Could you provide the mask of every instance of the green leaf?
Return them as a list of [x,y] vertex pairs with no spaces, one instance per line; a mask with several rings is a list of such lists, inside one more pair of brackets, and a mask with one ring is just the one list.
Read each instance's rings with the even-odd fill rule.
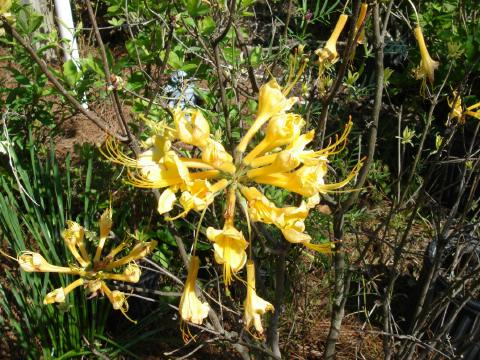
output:
[[256,0],[242,0],[241,3],[241,8],[246,8],[254,4]]
[[227,47],[224,51],[225,60],[231,64],[236,64],[240,62],[240,56],[241,54],[239,50],[235,48],[231,47]]
[[208,16],[199,21],[199,29],[203,36],[210,36],[214,31],[216,27],[216,25],[212,17]]
[[118,27],[119,27],[124,24],[125,20],[123,19],[112,18],[108,20],[108,23],[113,26]]
[[104,77],[104,73],[103,68],[99,59],[95,59],[92,55],[89,55],[88,57],[81,60],[82,66],[83,69],[90,70],[103,77]]
[[43,16],[40,15],[32,12],[30,19],[29,27],[29,31],[32,33],[36,31],[42,24],[43,20]]
[[250,54],[250,62],[253,67],[256,68],[260,65],[262,58],[262,49],[260,46],[256,46]]
[[73,60],[69,59],[63,65],[63,74],[65,79],[69,86],[73,87],[78,81],[80,78],[80,74]]
[[112,5],[108,7],[107,11],[108,13],[113,15],[114,14],[115,14],[121,10],[121,5],[117,4],[118,5]]
[[188,13],[191,17],[196,17],[204,15],[209,12],[209,6],[201,0],[185,0],[185,3],[186,9]]
[[129,79],[128,79],[126,88],[132,91],[136,91],[140,89],[145,87],[146,83],[145,78],[141,72],[137,71],[132,74]]
[[195,71],[198,67],[198,65],[193,63],[189,63],[185,64],[179,69],[186,72],[190,74],[191,73]]
[[169,54],[168,63],[169,66],[176,70],[180,69],[183,65],[183,60],[179,57],[175,51],[171,51]]

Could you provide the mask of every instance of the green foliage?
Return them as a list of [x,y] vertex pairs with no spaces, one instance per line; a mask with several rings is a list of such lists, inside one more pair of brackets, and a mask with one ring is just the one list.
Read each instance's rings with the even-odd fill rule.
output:
[[[43,306],[43,297],[53,289],[66,285],[73,280],[68,276],[58,276],[50,274],[32,274],[16,270],[6,270],[5,275],[9,285],[5,288],[1,287],[0,305],[6,314],[0,318],[1,326],[14,332],[24,358],[35,359],[41,356],[47,359],[62,356],[67,358],[90,354],[84,338],[91,343],[96,342],[96,338],[104,334],[106,320],[110,310],[108,303],[94,299],[88,300],[82,290],[70,295],[67,302],[59,306]],[[65,229],[65,220],[71,218],[72,195],[70,158],[66,159],[65,168],[60,168],[52,149],[43,161],[38,154],[38,149],[30,136],[27,152],[31,158],[24,163],[20,162],[14,145],[9,146],[9,153],[18,178],[2,176],[0,198],[0,221],[1,231],[7,244],[7,251],[14,255],[26,250],[37,249],[51,264],[64,264],[69,255],[60,233]],[[38,346],[31,346],[34,338]],[[85,175],[90,176],[92,169]]]
[[478,2],[471,0],[464,1],[452,0],[442,1],[430,0],[422,3],[420,15],[420,23],[428,36],[433,42],[433,51],[441,61],[444,64],[440,70],[442,75],[445,75],[448,69],[447,64],[453,64],[452,80],[459,81],[466,73],[466,71],[480,71],[480,64],[477,62],[474,69],[465,68],[465,62],[473,65],[480,54],[480,27],[474,16],[470,16],[478,7]]

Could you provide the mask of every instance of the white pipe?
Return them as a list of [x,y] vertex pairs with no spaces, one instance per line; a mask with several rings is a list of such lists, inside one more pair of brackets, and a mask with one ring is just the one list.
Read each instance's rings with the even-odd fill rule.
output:
[[[56,15],[62,41],[62,45],[64,52],[65,61],[72,60],[79,71],[80,69],[80,59],[77,41],[75,35],[75,26],[73,20],[71,5],[69,0],[55,0],[54,2]],[[87,109],[88,105],[85,98],[82,101],[82,106]]]
[[72,12],[70,2],[69,0],[54,0],[55,10],[60,31],[60,36],[62,40],[62,44],[64,51],[65,61],[69,60],[71,59],[79,69],[79,55],[78,46],[75,35],[75,26],[73,20]]

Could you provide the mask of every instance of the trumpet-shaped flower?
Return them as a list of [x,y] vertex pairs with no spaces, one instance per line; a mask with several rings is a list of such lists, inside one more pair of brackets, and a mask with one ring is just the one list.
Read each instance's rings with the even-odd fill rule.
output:
[[99,261],[101,256],[101,253],[105,244],[105,242],[110,232],[112,225],[112,212],[110,208],[109,208],[104,211],[100,218],[99,225],[100,234],[99,239],[99,244],[98,244],[94,258],[95,263]]
[[336,44],[340,35],[344,28],[349,15],[341,14],[331,35],[324,47],[324,48],[314,51],[319,58],[319,62],[322,63],[326,61],[332,63],[338,58],[338,54],[336,48]]
[[424,84],[427,79],[432,85],[434,81],[434,71],[439,67],[439,63],[431,58],[428,51],[423,35],[421,27],[417,26],[414,30],[414,34],[419,46],[420,51],[421,59],[420,65],[415,69],[415,75],[416,79],[423,79]]
[[116,290],[112,291],[109,289],[107,285],[103,282],[101,282],[101,289],[100,289],[107,297],[111,303],[113,308],[116,310],[121,310],[125,314],[128,310],[128,303],[124,293],[121,292]]
[[263,328],[261,320],[261,316],[265,314],[268,311],[274,311],[274,308],[272,304],[259,297],[256,293],[255,270],[253,261],[249,260],[247,264],[247,294],[244,303],[244,323],[247,330],[253,326],[258,334],[263,334]]
[[236,168],[233,163],[233,159],[231,155],[226,151],[222,144],[212,139],[208,139],[204,148],[202,152],[202,160],[207,163],[213,166],[213,167],[226,173],[232,174],[235,172]]
[[[87,253],[84,241],[84,229],[78,223],[68,220],[67,221],[67,230],[63,231],[62,236],[69,250],[82,267],[85,267],[89,265],[90,261],[88,253]],[[80,249],[80,253],[78,252]]]
[[[283,188],[289,191],[294,192],[307,197],[312,196],[318,193],[326,192],[322,187],[325,186],[324,179],[328,169],[325,161],[317,163],[319,164],[311,166],[304,165],[297,170],[291,173],[277,173],[255,177],[255,181],[258,183],[271,185]],[[340,188],[340,185],[334,188]],[[345,185],[349,182],[347,181]]]
[[124,256],[117,260],[113,260],[104,265],[104,269],[108,271],[114,269],[145,257],[153,251],[157,244],[157,241],[153,241],[147,242],[140,242],[135,245],[128,254]]
[[179,311],[181,317],[183,321],[187,321],[199,325],[201,325],[203,321],[208,315],[210,308],[207,302],[202,303],[196,295],[195,289],[195,285],[198,273],[200,261],[198,256],[192,256],[189,266],[188,274],[183,293],[180,300]]
[[141,167],[140,172],[134,173],[129,172],[129,181],[133,186],[148,188],[162,188],[179,185],[183,185],[190,181],[190,176],[188,168],[180,159],[174,151],[169,151],[152,167]]
[[[312,150],[304,150],[306,145],[313,140],[314,134],[313,130],[308,133],[302,135],[292,140],[291,144],[286,149],[271,156],[269,158],[274,160],[271,164],[263,167],[253,169],[247,172],[247,176],[253,179],[258,176],[271,174],[273,173],[288,172],[297,168],[300,164],[315,165],[320,160],[325,161],[326,157],[317,158],[316,153]],[[256,165],[265,159],[257,158],[254,164]]]
[[18,258],[18,262],[22,270],[29,272],[51,272],[73,274],[79,274],[83,273],[80,269],[68,267],[64,267],[52,265],[40,254],[38,253],[27,251],[25,251],[20,254]]
[[121,281],[133,283],[137,283],[140,279],[141,274],[141,270],[139,266],[133,262],[127,265],[122,273],[111,273],[105,272],[99,275],[102,279]]
[[448,105],[450,106],[451,110],[449,114],[448,119],[446,124],[448,125],[451,123],[452,119],[456,118],[458,123],[465,124],[466,116],[476,117],[474,118],[480,119],[480,110],[472,111],[480,107],[480,102],[479,102],[468,107],[464,110],[460,96],[454,91],[451,98],[447,99]]
[[[44,300],[44,304],[60,303],[65,301],[66,296],[77,287],[83,285],[92,296],[96,296],[99,291],[105,294],[112,304],[114,308],[120,310],[124,313],[128,310],[128,304],[125,295],[118,291],[111,291],[103,280],[113,280],[130,282],[134,283],[139,281],[141,274],[140,267],[133,262],[146,256],[156,247],[156,241],[136,244],[128,254],[116,260],[115,256],[126,248],[126,243],[124,242],[112,249],[107,256],[101,259],[101,254],[112,225],[111,216],[111,210],[107,209],[101,217],[99,222],[100,234],[100,239],[93,262],[93,266],[85,260],[90,258],[86,252],[86,248],[83,242],[84,230],[80,225],[72,221],[67,222],[67,228],[63,233],[66,245],[80,266],[63,267],[52,265],[38,253],[26,251],[21,253],[17,260],[22,270],[29,272],[50,272],[63,273],[80,276],[79,278],[64,288],[58,288],[47,294]],[[122,273],[109,271],[119,268],[127,264]],[[78,254],[77,246],[82,254]]]
[[46,295],[44,299],[44,305],[56,303],[61,303],[65,302],[66,296],[67,295],[73,290],[78,287],[84,284],[84,279],[80,278],[70,284],[64,288],[59,288],[54,290]]
[[226,222],[222,231],[209,226],[206,233],[209,240],[213,243],[215,260],[219,264],[223,265],[224,269],[224,281],[226,286],[230,285],[232,279],[232,275],[241,270],[246,263],[247,257],[245,250],[248,246],[248,243],[241,232],[237,230],[231,222]]
[[[355,27],[355,34],[357,34],[365,20],[368,8],[368,4],[366,3],[362,3],[360,9],[360,10]],[[363,44],[364,42],[365,34],[365,30],[364,27],[360,34],[357,38],[357,43],[359,44]]]
[[293,161],[307,165],[315,165],[322,161],[327,161],[327,157],[340,152],[344,148],[350,131],[353,124],[350,118],[341,135],[336,137],[336,140],[323,149],[317,151],[309,150],[304,150],[306,145],[310,143],[314,137],[314,130],[292,139],[289,144],[283,152],[264,155],[256,158],[250,161],[250,165],[253,169],[248,172],[248,176],[252,178],[264,174],[270,174],[278,171],[274,168],[267,168],[266,165],[273,164],[276,160],[279,169],[287,164],[279,165],[288,160],[293,165]]
[[230,183],[226,179],[222,179],[213,185],[212,186],[208,180],[195,180],[192,185],[188,186],[188,191],[183,192],[180,198],[180,202],[184,209],[184,214],[188,213],[190,210],[201,211],[211,204],[216,194],[221,191]]
[[161,214],[167,213],[173,209],[173,206],[177,199],[175,193],[175,191],[170,188],[166,188],[162,193],[159,198],[159,199],[157,207],[157,211]]
[[208,123],[201,112],[197,110],[184,111],[179,109],[174,109],[174,121],[178,137],[182,142],[196,146],[202,149],[205,147],[210,137],[210,128]]
[[319,252],[331,252],[330,248],[330,244],[310,244],[311,236],[305,233],[305,226],[304,222],[308,215],[309,209],[315,206],[319,200],[317,195],[309,198],[307,202],[303,201],[299,207],[284,207],[280,208],[276,207],[274,203],[267,199],[259,190],[254,187],[240,187],[242,193],[248,201],[248,208],[250,219],[255,222],[262,222],[268,224],[272,224],[281,230],[286,240],[292,243],[299,243]]
[[257,157],[275,148],[287,145],[300,136],[301,130],[305,124],[305,122],[301,116],[296,114],[286,113],[288,114],[280,114],[273,117],[268,123],[265,133],[264,139],[251,151],[247,154],[243,160],[244,164],[248,165]]
[[318,164],[311,166],[304,165],[292,173],[279,173],[261,176],[255,178],[255,182],[259,183],[271,185],[283,188],[289,191],[294,192],[307,197],[311,197],[318,193],[328,193],[339,189],[347,185],[357,174],[363,163],[363,160],[356,165],[345,179],[336,183],[325,184],[324,179],[328,169],[327,166],[326,161],[320,161]]
[[272,117],[276,115],[282,114],[289,110],[295,103],[298,99],[294,97],[290,98],[287,98],[282,91],[282,89],[274,78],[260,88],[259,95],[258,108],[255,121],[241,140],[236,150],[241,153],[245,152],[249,142],[265,123]]

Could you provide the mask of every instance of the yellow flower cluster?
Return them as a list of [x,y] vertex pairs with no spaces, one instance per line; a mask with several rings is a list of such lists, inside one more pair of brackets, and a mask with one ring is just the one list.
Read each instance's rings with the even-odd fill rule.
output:
[[[199,109],[174,109],[173,126],[163,123],[146,122],[154,133],[144,144],[145,149],[136,159],[130,158],[121,151],[117,142],[111,139],[107,140],[104,155],[112,161],[128,168],[128,183],[138,187],[163,189],[157,207],[160,214],[171,212],[177,202],[184,209],[168,220],[185,216],[190,210],[205,211],[218,194],[227,194],[223,229],[207,228],[206,235],[213,245],[215,261],[224,267],[224,282],[227,287],[236,275],[247,263],[247,298],[245,305],[247,327],[253,324],[258,332],[263,332],[258,315],[273,309],[272,305],[257,297],[255,290],[253,262],[248,261],[247,251],[249,244],[242,232],[235,227],[236,197],[243,197],[248,207],[249,221],[275,225],[280,229],[287,241],[300,244],[320,252],[331,252],[332,244],[312,244],[310,236],[305,233],[305,221],[310,210],[319,203],[319,194],[336,190],[346,185],[358,172],[361,161],[342,182],[326,184],[324,179],[328,169],[328,157],[344,149],[352,123],[348,122],[342,135],[327,147],[317,151],[306,148],[314,138],[314,130],[301,134],[305,123],[300,115],[289,112],[298,99],[286,95],[292,86],[282,89],[274,79],[261,86],[255,120],[238,144],[232,157],[222,144],[211,135],[209,124]],[[180,305],[180,313],[183,320],[199,324],[208,315],[208,306],[196,298],[194,285],[199,265],[199,257],[193,256],[190,263],[189,273]],[[299,206],[278,207],[269,200],[256,185],[262,184],[282,188],[306,197]],[[264,138],[247,153],[247,148],[254,137],[265,126]],[[197,154],[197,156],[188,156],[184,154]]]
[[[65,287],[58,288],[48,293],[44,299],[44,304],[61,303],[65,302],[67,295],[76,288],[83,285],[91,297],[101,293],[107,297],[115,310],[120,310],[125,314],[128,310],[127,296],[123,292],[110,290],[105,281],[114,280],[135,283],[139,281],[142,272],[135,261],[147,256],[156,246],[156,241],[138,243],[130,250],[128,254],[117,259],[115,257],[127,247],[127,243],[123,242],[114,248],[102,259],[102,251],[104,247],[112,226],[112,211],[108,208],[102,215],[99,222],[100,231],[99,242],[93,260],[88,254],[84,228],[74,221],[67,221],[67,229],[63,232],[62,236],[68,249],[75,259],[78,265],[62,266],[51,265],[40,253],[27,251],[22,252],[17,259],[22,270],[29,272],[50,272],[61,273],[79,276],[77,280]],[[122,272],[115,272],[115,270],[122,270]]]
[[453,119],[457,119],[458,124],[465,124],[466,119],[467,115],[475,118],[480,119],[480,101],[468,107],[464,110],[461,98],[459,94],[455,90],[447,101],[451,109],[446,125],[449,125]]
[[419,66],[413,71],[417,80],[422,78],[422,86],[424,89],[427,79],[432,85],[434,82],[434,71],[439,67],[439,63],[431,58],[428,51],[424,38],[421,27],[417,26],[414,30],[414,35],[418,43],[420,51],[421,59]]

